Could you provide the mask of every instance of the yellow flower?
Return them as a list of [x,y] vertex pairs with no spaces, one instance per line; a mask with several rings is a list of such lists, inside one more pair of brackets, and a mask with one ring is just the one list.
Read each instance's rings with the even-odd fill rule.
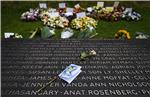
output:
[[125,38],[130,39],[131,38],[129,34],[130,33],[125,30],[119,30],[115,35],[116,38],[119,38],[122,33],[124,37]]

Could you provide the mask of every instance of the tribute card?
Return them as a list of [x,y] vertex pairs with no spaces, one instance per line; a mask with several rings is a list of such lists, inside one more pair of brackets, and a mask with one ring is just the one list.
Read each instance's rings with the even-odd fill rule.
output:
[[97,6],[104,7],[104,2],[97,2]]
[[67,7],[66,12],[72,12],[73,14],[73,8],[68,8]]
[[59,3],[59,8],[66,8],[66,3]]
[[118,7],[119,3],[120,2],[114,2],[113,8],[114,7]]
[[81,66],[76,65],[74,64],[70,64],[63,72],[59,74],[59,77],[64,80],[70,84],[81,72]]
[[48,16],[53,17],[58,17],[59,16],[59,12],[52,12],[48,14],[50,15]]
[[11,38],[9,37],[14,35],[15,34],[11,32],[7,32],[5,33],[4,34],[5,39],[6,38]]
[[81,12],[76,14],[77,18],[82,18],[86,17],[86,13],[85,12]]
[[72,16],[74,14],[71,12],[67,12],[66,11],[65,16]]
[[125,12],[132,12],[132,8],[127,8],[126,7]]
[[39,7],[42,8],[46,9],[47,8],[47,4],[45,3],[39,3]]

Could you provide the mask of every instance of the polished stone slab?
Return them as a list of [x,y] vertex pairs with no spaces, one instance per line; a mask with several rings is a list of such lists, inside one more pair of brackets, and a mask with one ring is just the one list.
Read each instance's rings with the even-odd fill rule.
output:
[[[7,40],[2,39],[1,44],[1,77],[2,93],[2,97],[48,97],[64,97],[71,96],[78,97],[76,96],[87,97],[106,97],[104,96],[113,97],[119,97],[123,96],[128,97],[146,97],[150,96],[150,44],[150,40],[100,40],[77,40],[73,39],[69,40],[54,40],[50,39],[44,40],[35,40],[5,39]],[[39,93],[36,92],[39,88],[47,84],[52,77],[56,76],[70,64],[76,64],[82,66],[82,71],[76,79],[70,84],[68,84],[64,81],[59,79],[49,85],[46,89]],[[96,56],[91,58],[84,61],[80,61],[80,52],[89,50],[93,49],[97,52]]]

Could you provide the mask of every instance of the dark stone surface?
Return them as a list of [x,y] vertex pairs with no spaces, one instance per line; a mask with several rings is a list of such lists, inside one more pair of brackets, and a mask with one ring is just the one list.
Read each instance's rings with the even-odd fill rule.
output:
[[[35,97],[62,97],[71,96],[94,97],[103,97],[107,96],[112,97],[123,96],[130,97],[143,97],[150,96],[150,44],[150,40],[130,40],[126,41],[122,40],[69,40],[21,40],[15,39],[17,40],[6,39],[8,40],[2,40],[1,49],[1,77],[2,93],[2,97]],[[69,85],[65,82],[59,79],[51,84],[44,90],[40,93],[36,93],[37,90],[48,82],[50,78],[57,75],[67,66],[72,63],[82,66],[82,71],[80,75]],[[89,50],[94,49],[97,53],[97,55],[88,60],[84,61],[80,61],[79,56],[80,52]]]

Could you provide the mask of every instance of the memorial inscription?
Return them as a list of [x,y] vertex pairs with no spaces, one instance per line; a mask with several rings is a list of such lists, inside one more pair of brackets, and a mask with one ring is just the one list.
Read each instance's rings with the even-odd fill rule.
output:
[[[69,96],[96,97],[107,96],[111,97],[124,96],[128,97],[130,96],[135,97],[133,96],[143,97],[150,96],[150,50],[148,40],[133,40],[129,41],[115,40],[73,40],[75,39],[67,40],[13,40],[9,39],[3,40],[2,38],[2,53],[1,62],[2,60],[1,69],[2,97],[30,97],[28,96],[37,97],[47,97],[45,96],[54,97],[64,97]],[[45,86],[52,77],[57,75],[65,69],[68,65],[73,63],[82,66],[82,71],[80,74],[72,83],[68,84],[60,79],[57,80],[49,85],[46,89],[38,93],[37,90],[41,87]],[[80,61],[80,52],[84,51],[93,49],[97,52],[96,56],[84,61]]]

